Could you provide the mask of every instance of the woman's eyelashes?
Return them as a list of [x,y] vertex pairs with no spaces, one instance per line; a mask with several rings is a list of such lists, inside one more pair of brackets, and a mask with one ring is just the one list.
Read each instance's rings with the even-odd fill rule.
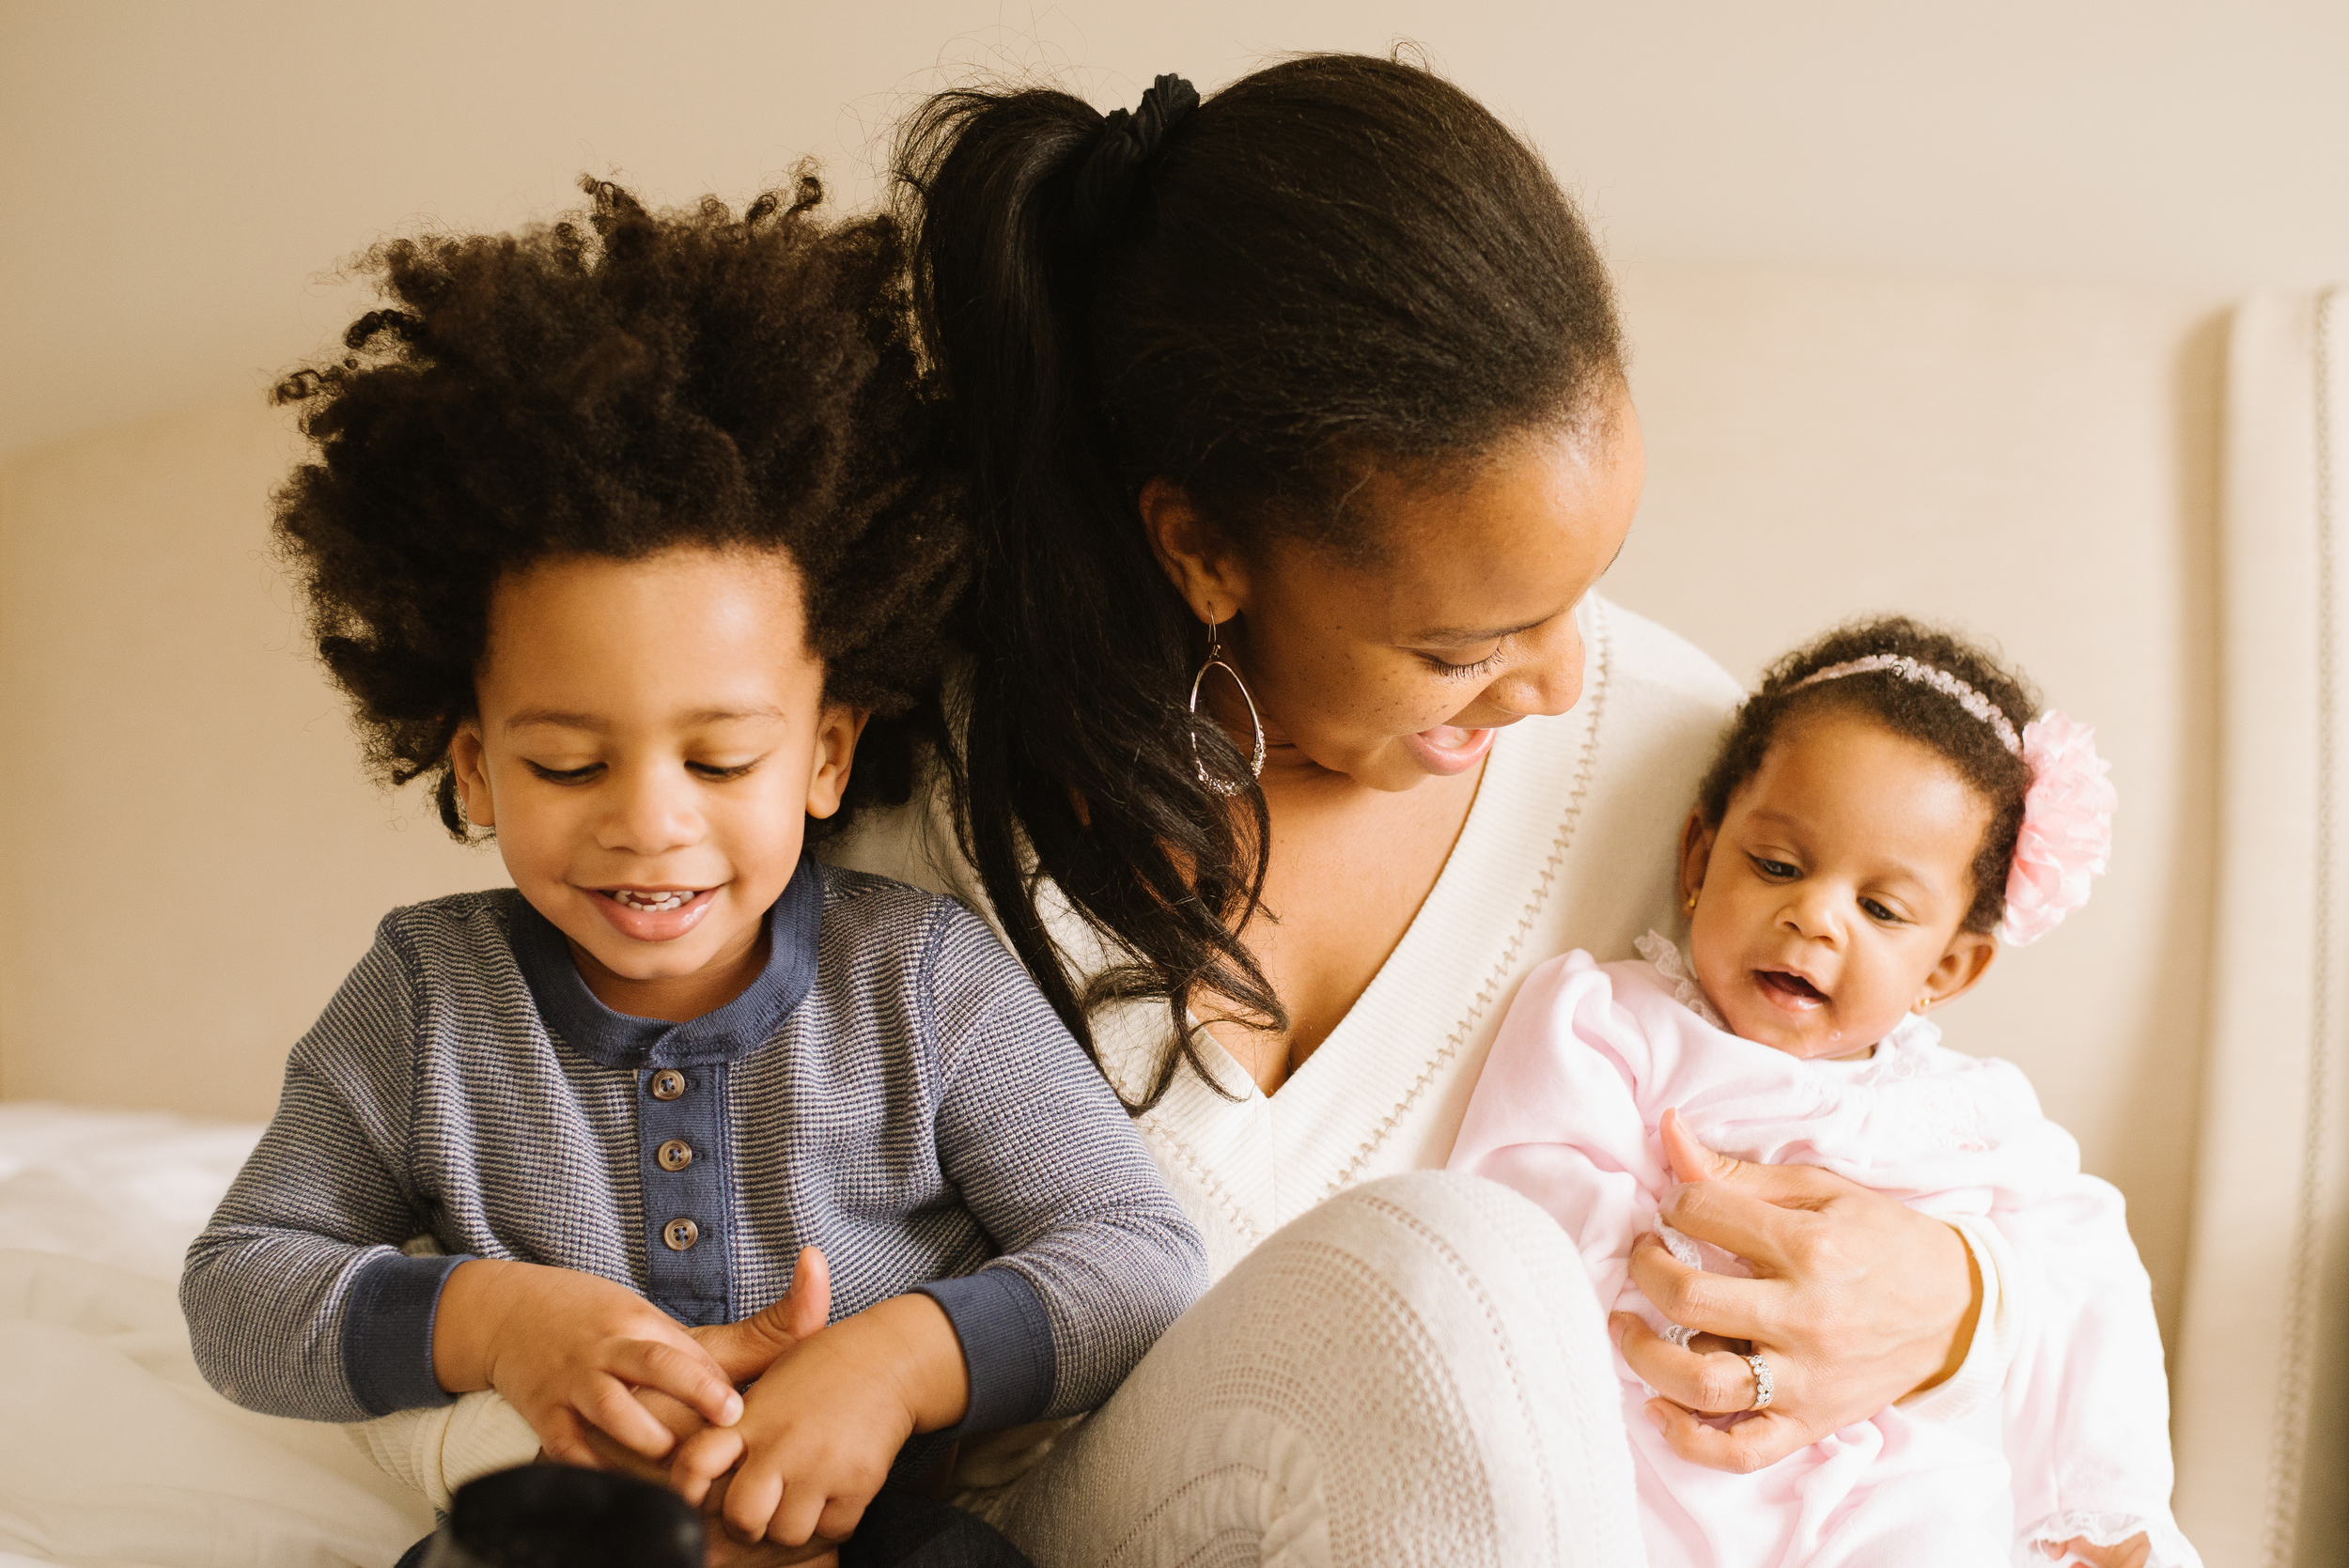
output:
[[1446,659],[1438,654],[1422,651],[1421,657],[1439,675],[1448,679],[1466,680],[1488,673],[1501,662],[1502,646],[1497,644],[1490,652],[1473,660],[1460,661]]

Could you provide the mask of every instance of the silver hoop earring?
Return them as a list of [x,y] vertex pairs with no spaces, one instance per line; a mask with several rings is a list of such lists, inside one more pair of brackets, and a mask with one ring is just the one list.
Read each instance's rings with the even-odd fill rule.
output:
[[[1207,656],[1194,677],[1189,699],[1189,713],[1197,716],[1201,687],[1209,671],[1221,669],[1239,691],[1250,713],[1253,736],[1250,771],[1252,780],[1260,778],[1266,753],[1266,740],[1261,720],[1250,691],[1235,667],[1221,657],[1218,638],[1218,622],[1209,621]],[[1235,797],[1246,787],[1210,775],[1200,753],[1195,725],[1190,735],[1196,770],[1202,783],[1220,794]]]

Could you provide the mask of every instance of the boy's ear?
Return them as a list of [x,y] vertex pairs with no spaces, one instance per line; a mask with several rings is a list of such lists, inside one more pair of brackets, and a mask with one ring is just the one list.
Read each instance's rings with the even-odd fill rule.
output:
[[1153,554],[1173,585],[1203,624],[1221,622],[1247,609],[1249,595],[1248,573],[1221,536],[1199,512],[1183,487],[1160,476],[1146,481],[1139,497],[1139,510]]
[[1961,930],[1956,933],[1926,980],[1923,993],[1935,1005],[1953,999],[1973,987],[1986,972],[1999,951],[1996,935]]
[[840,809],[850,774],[855,747],[871,715],[870,710],[828,703],[818,720],[813,753],[806,812],[811,817],[829,818]]
[[1703,887],[1718,829],[1704,821],[1701,810],[1692,810],[1684,827],[1679,870],[1679,893],[1684,903]]
[[456,789],[466,821],[474,827],[494,828],[496,812],[487,775],[485,752],[478,722],[474,718],[462,722],[449,744],[449,755]]

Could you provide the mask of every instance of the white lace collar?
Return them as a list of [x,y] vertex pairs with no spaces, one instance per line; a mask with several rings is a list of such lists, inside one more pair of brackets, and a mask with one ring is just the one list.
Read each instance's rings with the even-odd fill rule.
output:
[[1650,962],[1672,986],[1674,999],[1712,1027],[1728,1032],[1728,1024],[1706,999],[1682,950],[1675,942],[1652,929],[1635,940],[1634,947],[1641,957]]

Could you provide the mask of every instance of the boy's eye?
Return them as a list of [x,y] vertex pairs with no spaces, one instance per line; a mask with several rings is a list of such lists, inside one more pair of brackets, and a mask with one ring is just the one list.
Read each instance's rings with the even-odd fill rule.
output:
[[598,763],[568,769],[552,768],[525,759],[525,766],[537,777],[548,782],[563,784],[574,784],[587,782],[601,770],[603,764]]
[[687,763],[688,768],[697,776],[710,782],[723,782],[740,778],[749,774],[764,758],[756,758],[735,766],[695,762]]
[[1863,910],[1873,919],[1885,924],[1899,924],[1903,919],[1898,913],[1877,900],[1863,897],[1859,902]]

